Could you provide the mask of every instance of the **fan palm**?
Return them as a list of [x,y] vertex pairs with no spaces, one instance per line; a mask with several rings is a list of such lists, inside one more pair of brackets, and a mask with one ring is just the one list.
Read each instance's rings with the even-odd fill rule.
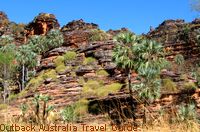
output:
[[131,97],[132,96],[131,79],[131,70],[133,70],[135,65],[135,56],[134,52],[133,47],[138,44],[139,38],[137,36],[130,32],[124,32],[126,33],[121,33],[114,38],[114,39],[117,43],[117,44],[113,51],[113,60],[117,65],[119,67],[125,69],[125,72],[128,78],[128,86]]

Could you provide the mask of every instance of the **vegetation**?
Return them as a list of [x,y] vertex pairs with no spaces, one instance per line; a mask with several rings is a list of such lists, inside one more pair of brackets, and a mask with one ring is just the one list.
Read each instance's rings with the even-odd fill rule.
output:
[[95,58],[91,57],[88,57],[84,59],[83,64],[84,65],[91,65],[97,61]]
[[176,84],[170,79],[163,79],[163,85],[162,86],[164,90],[171,92],[173,92],[177,90]]
[[67,52],[63,55],[65,62],[71,61],[75,59],[77,55],[76,52],[70,51]]
[[109,39],[109,35],[105,32],[101,30],[97,29],[93,29],[95,30],[92,30],[90,37],[90,41],[92,42],[97,41],[104,41]]
[[97,75],[102,76],[109,76],[109,73],[105,70],[98,70],[96,73]]

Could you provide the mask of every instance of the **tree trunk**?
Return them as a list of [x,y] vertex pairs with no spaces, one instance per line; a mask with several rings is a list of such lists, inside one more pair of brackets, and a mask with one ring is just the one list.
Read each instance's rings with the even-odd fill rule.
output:
[[6,102],[7,90],[8,86],[6,81],[7,79],[7,67],[5,63],[3,66],[3,89],[4,87],[3,98],[5,104]]
[[21,81],[22,83],[21,87],[22,86],[21,90],[25,89],[24,88],[24,80],[25,70],[24,63],[22,66],[22,76]]
[[132,89],[131,85],[132,87],[131,82],[131,72],[129,68],[127,75],[128,73],[128,86],[130,95],[132,98],[133,92],[132,93]]
[[29,75],[28,77],[29,71],[27,67],[25,67],[25,74],[26,72],[25,81],[26,83],[29,79]]

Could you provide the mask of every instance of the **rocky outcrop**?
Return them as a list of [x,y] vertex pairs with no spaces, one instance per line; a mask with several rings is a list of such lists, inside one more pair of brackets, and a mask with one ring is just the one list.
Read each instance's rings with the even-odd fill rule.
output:
[[70,22],[66,25],[62,27],[61,32],[63,33],[65,42],[64,43],[65,46],[70,46],[76,48],[87,45],[89,41],[91,31],[95,29],[98,29],[98,25],[93,23],[86,23],[81,19],[79,20]]
[[41,13],[39,15],[35,17],[33,21],[29,23],[26,27],[26,32],[25,30],[26,36],[33,35],[44,35],[49,31],[52,29],[59,29],[60,26],[57,19],[56,18],[53,14]]
[[167,20],[165,21],[161,24],[154,30],[150,31],[147,35],[147,37],[155,40],[163,44],[168,52],[168,58],[173,59],[174,56],[178,54],[183,54],[186,59],[189,58],[194,58],[198,56],[199,54],[199,47],[198,43],[197,36],[199,33],[199,19],[197,19],[190,23],[185,23],[184,20]]

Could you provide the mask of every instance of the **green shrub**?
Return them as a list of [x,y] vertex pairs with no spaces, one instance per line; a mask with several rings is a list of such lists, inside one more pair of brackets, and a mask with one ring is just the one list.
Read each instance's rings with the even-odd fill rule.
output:
[[198,119],[197,120],[197,115],[195,107],[195,104],[187,104],[186,106],[182,105],[180,107],[178,111],[178,120],[183,122],[187,121],[186,122],[190,120],[192,120],[197,121]]
[[184,90],[195,90],[197,87],[195,83],[193,82],[188,82],[183,85]]
[[109,39],[109,35],[105,32],[101,30],[97,29],[93,29],[95,30],[92,30],[90,37],[90,39],[88,39],[92,42],[97,41],[104,41]]
[[53,70],[46,70],[43,75],[43,79],[47,79],[50,78],[54,80],[57,79],[57,75],[56,71],[52,69]]
[[98,90],[95,90],[99,87],[101,87],[101,85],[98,81],[92,80],[88,80],[85,84],[84,82],[83,89],[83,95],[87,95],[85,96],[90,95],[94,95],[92,96],[96,95],[96,91]]
[[108,72],[105,70],[98,70],[96,73],[97,75],[102,76],[109,76]]
[[71,61],[75,59],[77,56],[76,52],[70,51],[66,52],[63,56],[65,61],[68,62],[66,61]]
[[67,106],[66,108],[63,108],[65,109],[61,111],[61,116],[64,121],[68,122],[72,122],[77,121],[78,117],[78,116],[75,112],[75,110],[76,106],[74,105],[69,105],[71,106]]
[[61,73],[65,72],[66,68],[66,66],[62,64],[63,65],[60,65],[56,67],[56,71],[57,73]]
[[43,77],[44,76],[40,75],[39,76],[31,79],[28,83],[26,87],[29,89],[29,88],[34,89],[41,85],[44,81]]
[[56,66],[56,67],[62,65],[64,65],[64,60],[66,59],[62,56],[58,56],[54,61],[54,62]]
[[86,65],[90,65],[96,62],[97,60],[94,58],[92,57],[88,57],[84,59],[83,64]]
[[175,56],[174,60],[176,64],[181,65],[183,64],[185,60],[183,56],[184,55],[179,54]]
[[72,105],[68,106],[62,111],[61,112],[61,116],[64,121],[69,122],[73,122],[79,120],[80,118],[88,113],[88,100],[84,99],[82,99],[78,101]]
[[110,93],[115,93],[119,91],[121,89],[122,85],[123,84],[117,83],[113,83],[113,84],[102,86],[104,87],[99,87],[97,90],[97,96],[102,97],[102,96],[106,96]]
[[76,106],[75,110],[74,110],[77,115],[80,116],[84,115],[88,113],[88,105],[89,101],[85,99],[80,99],[82,100],[77,101],[75,105],[76,105]]
[[176,91],[177,89],[176,84],[170,79],[163,79],[163,89],[169,91]]

